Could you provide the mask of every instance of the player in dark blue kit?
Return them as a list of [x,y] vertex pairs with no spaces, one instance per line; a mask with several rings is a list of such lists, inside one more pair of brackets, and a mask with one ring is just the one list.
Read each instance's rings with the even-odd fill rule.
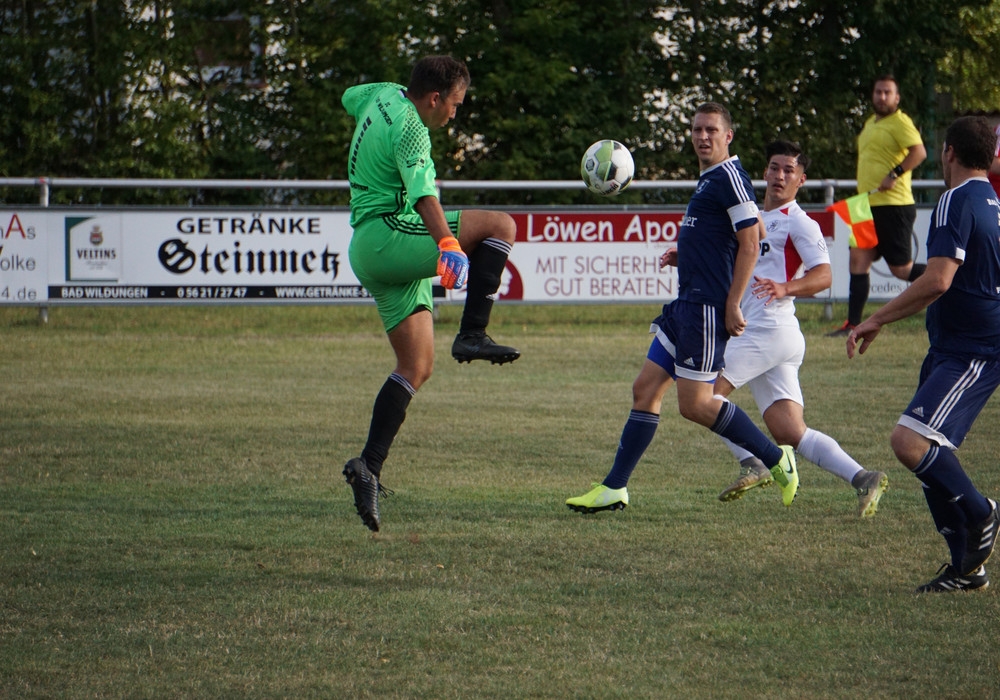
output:
[[933,211],[927,243],[927,271],[903,292],[854,329],[847,338],[847,355],[864,354],[884,326],[925,309],[930,348],[921,368],[918,389],[894,429],[890,442],[897,458],[922,482],[926,500],[936,527],[948,545],[952,560],[940,568],[938,577],[916,589],[920,592],[943,592],[982,589],[990,584],[984,566],[995,546],[1000,520],[997,503],[978,492],[955,455],[971,426],[1000,383],[1000,203],[986,176],[993,159],[996,137],[987,119],[980,117],[962,117],[947,129],[941,159],[947,188]]
[[721,368],[728,337],[740,335],[747,326],[739,305],[756,263],[764,231],[750,179],[737,157],[729,157],[729,146],[733,137],[731,116],[724,106],[710,102],[697,107],[692,124],[692,141],[702,172],[679,231],[677,253],[678,299],[666,305],[650,329],[655,335],[643,366],[633,385],[633,406],[624,428],[610,473],[586,494],[566,500],[567,506],[581,513],[621,509],[628,505],[627,481],[657,430],[663,396],[675,381],[680,415],[703,426],[745,448],[768,466],[781,489],[784,505],[791,505],[799,484],[793,447],[774,445],[739,407],[714,393],[714,382]]

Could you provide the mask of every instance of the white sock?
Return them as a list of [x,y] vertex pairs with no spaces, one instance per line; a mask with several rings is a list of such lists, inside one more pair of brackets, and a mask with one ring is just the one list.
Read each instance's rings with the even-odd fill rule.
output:
[[801,455],[823,469],[841,478],[850,485],[855,475],[864,470],[839,444],[834,438],[808,427],[800,440],[797,450]]
[[724,443],[741,464],[746,458],[753,457],[753,454],[724,437],[720,435],[719,437]]

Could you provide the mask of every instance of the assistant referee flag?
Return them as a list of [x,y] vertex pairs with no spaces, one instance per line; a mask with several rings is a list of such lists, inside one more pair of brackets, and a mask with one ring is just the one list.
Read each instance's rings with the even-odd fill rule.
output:
[[869,201],[869,194],[866,192],[835,202],[827,207],[826,211],[836,213],[850,228],[851,232],[849,242],[850,247],[864,249],[874,248],[877,243],[877,238]]

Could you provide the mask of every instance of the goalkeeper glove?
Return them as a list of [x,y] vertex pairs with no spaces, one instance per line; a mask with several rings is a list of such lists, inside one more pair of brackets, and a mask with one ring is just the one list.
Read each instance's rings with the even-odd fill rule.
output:
[[457,239],[452,236],[446,236],[437,243],[440,254],[437,266],[437,274],[441,276],[441,284],[448,289],[460,289],[466,284],[469,268],[468,258],[461,248]]

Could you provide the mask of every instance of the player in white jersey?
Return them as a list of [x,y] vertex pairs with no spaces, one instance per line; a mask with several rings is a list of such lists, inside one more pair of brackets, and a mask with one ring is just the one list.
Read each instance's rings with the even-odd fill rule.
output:
[[[745,333],[730,340],[725,353],[725,365],[716,383],[716,392],[722,397],[747,384],[776,443],[793,445],[800,454],[857,489],[859,517],[873,516],[889,481],[883,472],[864,470],[832,437],[808,427],[804,421],[804,402],[797,372],[804,358],[805,342],[795,315],[794,296],[811,296],[829,287],[832,280],[828,250],[818,224],[804,212],[794,199],[805,180],[809,160],[795,143],[779,140],[767,146],[766,189],[761,215],[767,231],[754,272],[753,283],[746,289],[741,306],[747,324]],[[771,483],[771,472],[753,455],[723,438],[740,463],[740,477],[718,496],[723,502],[738,499],[749,489]]]

